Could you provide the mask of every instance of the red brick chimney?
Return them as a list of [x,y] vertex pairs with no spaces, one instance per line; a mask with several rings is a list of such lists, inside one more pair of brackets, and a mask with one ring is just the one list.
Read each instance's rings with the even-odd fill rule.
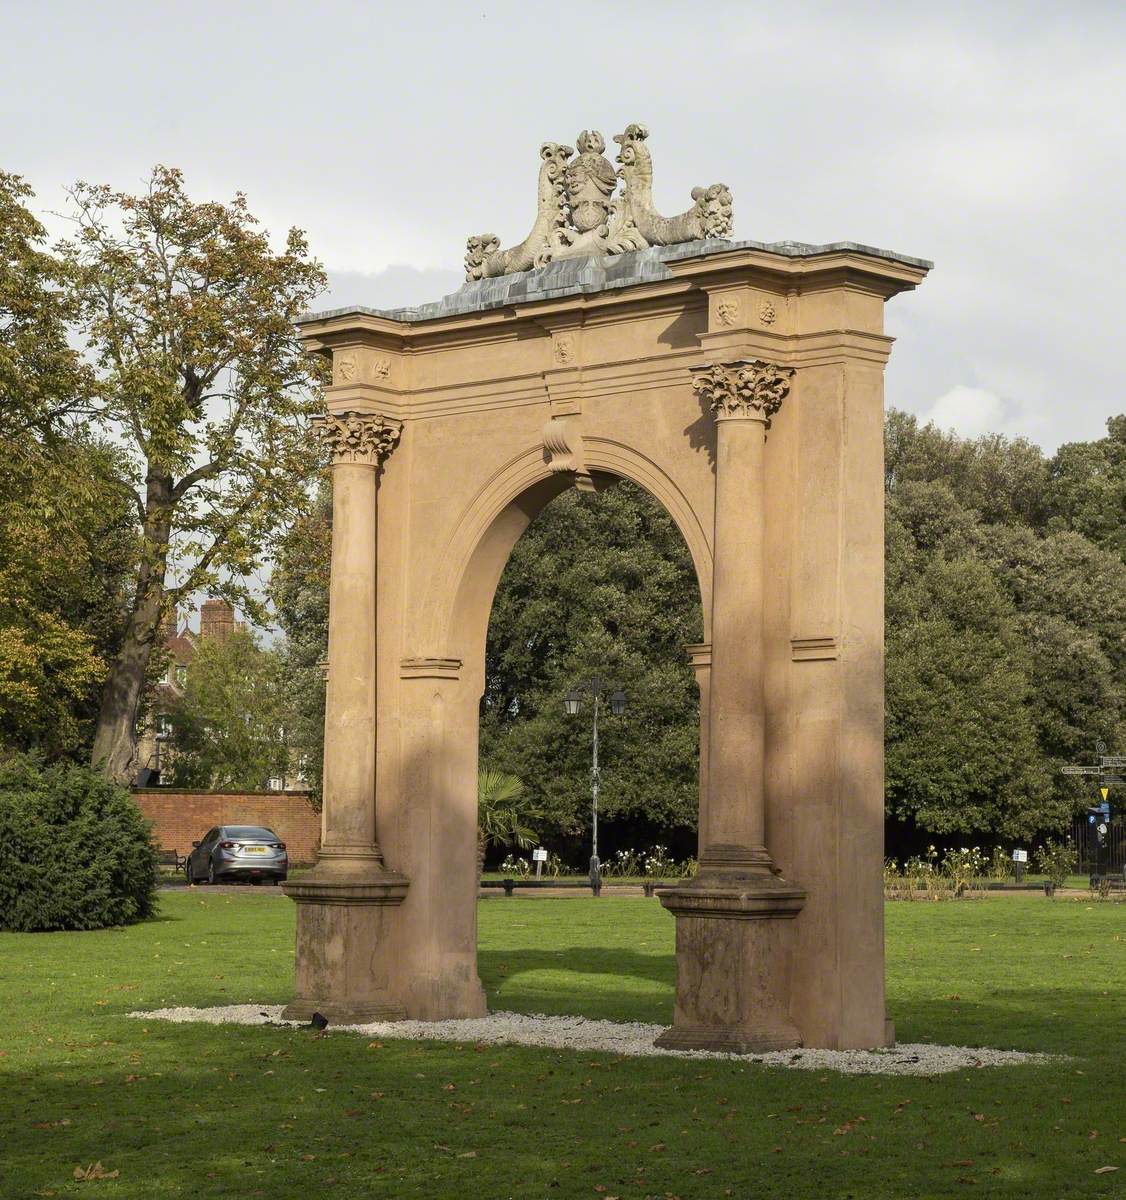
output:
[[202,604],[200,611],[200,634],[201,640],[215,639],[224,643],[235,629],[235,621],[234,610],[227,601],[220,599],[209,599]]

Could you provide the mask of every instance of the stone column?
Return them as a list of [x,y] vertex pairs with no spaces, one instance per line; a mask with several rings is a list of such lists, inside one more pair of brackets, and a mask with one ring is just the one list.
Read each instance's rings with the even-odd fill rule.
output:
[[716,415],[716,490],[712,611],[712,653],[709,694],[707,797],[701,807],[699,875],[658,895],[677,920],[677,995],[673,1028],[657,1040],[663,1047],[755,1052],[801,1044],[789,1014],[789,950],[786,924],[800,911],[806,892],[777,876],[765,844],[763,641],[764,538],[763,463],[766,430],[789,390],[790,371],[759,361],[739,361],[695,370],[692,386]]
[[315,868],[306,876],[283,886],[297,904],[296,997],[283,1014],[288,1019],[307,1019],[316,1010],[335,1023],[402,1018],[403,1010],[390,999],[387,956],[383,951],[389,907],[402,903],[409,883],[404,877],[386,869],[376,837],[375,744],[376,734],[376,542],[378,478],[382,463],[400,439],[401,426],[376,415],[355,412],[326,415],[317,424],[333,455],[333,523],[321,846]]

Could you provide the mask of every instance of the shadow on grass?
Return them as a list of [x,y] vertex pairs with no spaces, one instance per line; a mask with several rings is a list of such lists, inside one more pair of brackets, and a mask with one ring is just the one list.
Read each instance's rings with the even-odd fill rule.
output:
[[478,949],[478,969],[491,1008],[624,1021],[641,1021],[668,1025],[671,1021],[676,966],[673,954],[645,954],[623,949],[570,947],[557,950],[508,950]]

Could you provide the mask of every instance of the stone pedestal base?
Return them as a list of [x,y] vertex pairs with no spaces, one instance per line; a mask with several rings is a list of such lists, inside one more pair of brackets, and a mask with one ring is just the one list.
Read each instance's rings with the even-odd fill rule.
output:
[[718,873],[657,892],[660,902],[676,917],[677,985],[673,1027],[658,1038],[656,1044],[665,1049],[704,1050],[744,1054],[799,1047],[803,1039],[789,1016],[790,921],[800,911],[806,895],[803,889],[767,872],[741,877]]
[[283,889],[297,904],[297,929],[295,997],[282,1013],[285,1020],[307,1020],[318,1011],[334,1024],[352,1024],[380,1020],[402,1020],[406,1014],[391,998],[387,924],[394,908],[404,900],[409,884],[407,879],[372,863],[360,862],[353,867],[337,862],[319,865],[308,876],[285,883]]

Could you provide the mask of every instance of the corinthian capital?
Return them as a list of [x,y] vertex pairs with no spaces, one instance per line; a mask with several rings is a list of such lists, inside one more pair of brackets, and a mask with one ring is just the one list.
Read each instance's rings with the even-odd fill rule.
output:
[[352,412],[343,412],[314,417],[312,423],[331,451],[334,463],[355,463],[378,467],[400,440],[402,425],[375,414]]
[[693,370],[693,390],[707,402],[718,418],[741,417],[761,421],[767,428],[789,391],[793,370],[760,360],[740,360],[732,363],[711,365]]

